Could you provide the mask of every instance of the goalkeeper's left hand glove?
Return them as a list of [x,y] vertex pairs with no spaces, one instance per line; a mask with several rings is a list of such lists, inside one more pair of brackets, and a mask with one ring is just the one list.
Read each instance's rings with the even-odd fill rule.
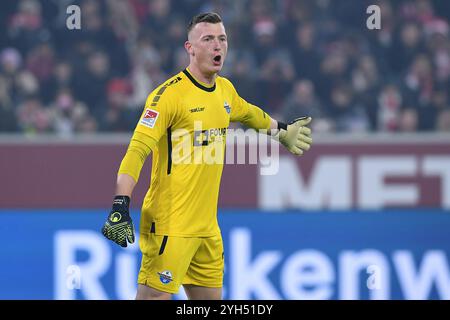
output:
[[292,153],[296,155],[302,155],[305,151],[309,150],[312,143],[311,133],[311,129],[305,126],[311,122],[312,118],[310,117],[302,117],[294,120],[287,125],[281,122],[278,122],[278,131],[275,137],[281,143]]
[[129,213],[129,209],[130,197],[126,196],[116,196],[114,199],[112,209],[102,229],[103,235],[108,239],[113,241],[123,247],[127,247],[127,239],[130,244],[134,243],[135,239],[134,230],[134,226],[131,217]]

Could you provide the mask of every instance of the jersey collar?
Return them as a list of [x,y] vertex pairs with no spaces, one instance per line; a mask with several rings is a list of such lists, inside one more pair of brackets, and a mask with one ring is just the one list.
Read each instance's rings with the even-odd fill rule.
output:
[[216,87],[216,83],[211,87],[207,87],[203,85],[199,82],[191,75],[187,69],[184,69],[183,72],[190,80],[195,86],[203,90],[208,92],[212,92],[214,91]]

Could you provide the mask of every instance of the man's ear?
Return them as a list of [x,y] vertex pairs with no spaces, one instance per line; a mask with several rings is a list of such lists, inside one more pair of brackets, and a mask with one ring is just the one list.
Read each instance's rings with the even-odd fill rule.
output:
[[195,55],[192,45],[189,41],[186,41],[184,45],[184,46],[187,51],[189,55],[195,56]]

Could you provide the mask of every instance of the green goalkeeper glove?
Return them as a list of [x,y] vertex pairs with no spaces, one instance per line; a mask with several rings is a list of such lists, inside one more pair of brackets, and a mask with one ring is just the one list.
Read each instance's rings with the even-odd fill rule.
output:
[[126,196],[116,196],[114,199],[112,209],[102,229],[103,235],[108,239],[113,241],[119,245],[123,247],[127,247],[127,241],[131,244],[135,242],[134,227],[131,217],[129,213],[129,209],[130,197]]
[[309,150],[312,143],[311,133],[311,129],[305,126],[311,122],[312,118],[310,117],[302,117],[294,120],[287,125],[281,122],[278,122],[278,131],[275,137],[281,143],[292,153],[296,155],[302,155],[305,151]]

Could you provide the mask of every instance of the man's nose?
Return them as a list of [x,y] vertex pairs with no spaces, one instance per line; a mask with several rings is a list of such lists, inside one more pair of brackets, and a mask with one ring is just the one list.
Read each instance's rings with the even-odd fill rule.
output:
[[215,51],[220,50],[220,40],[216,39],[214,41],[213,39],[214,49]]

